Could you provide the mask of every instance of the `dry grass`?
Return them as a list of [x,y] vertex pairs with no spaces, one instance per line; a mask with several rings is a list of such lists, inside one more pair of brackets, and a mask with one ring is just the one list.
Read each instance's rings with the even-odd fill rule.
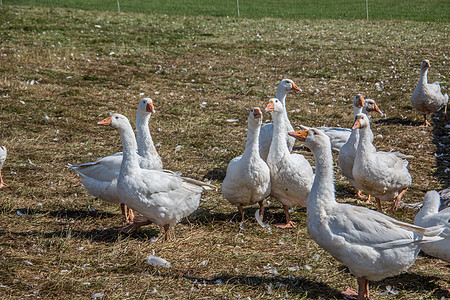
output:
[[[414,182],[403,201],[410,203],[421,201],[425,191],[449,186],[449,134],[442,125],[442,113],[434,115],[432,128],[420,128],[421,117],[412,108],[409,99],[418,79],[420,62],[426,58],[431,61],[430,78],[441,82],[447,92],[449,24],[397,22],[247,20],[240,19],[104,13],[54,9],[20,8],[1,6],[0,11],[0,95],[1,145],[6,145],[9,154],[2,173],[9,187],[0,191],[0,294],[2,298],[38,297],[48,299],[89,298],[99,292],[107,299],[240,299],[271,298],[319,299],[340,298],[340,292],[350,285],[356,288],[356,281],[346,268],[321,249],[307,236],[305,210],[298,207],[292,215],[298,226],[297,230],[264,230],[253,221],[255,207],[246,209],[245,231],[239,227],[237,210],[224,200],[219,191],[205,193],[200,209],[191,217],[175,227],[175,239],[171,242],[152,242],[160,233],[159,228],[150,226],[131,236],[120,235],[110,228],[121,223],[119,208],[87,195],[75,173],[64,166],[68,163],[82,163],[119,151],[122,147],[117,133],[94,125],[112,111],[123,113],[133,121],[137,103],[144,95],[153,98],[157,112],[151,119],[152,134],[166,167],[197,179],[209,178],[219,187],[229,160],[243,151],[248,110],[254,106],[264,107],[282,78],[292,79],[304,90],[287,98],[292,124],[351,126],[351,99],[358,92],[376,100],[387,117],[372,119],[376,146],[382,150],[395,149],[414,156],[409,166]],[[408,273],[371,284],[373,299],[438,299],[449,296],[449,265],[431,257],[421,256]],[[355,203],[354,191],[335,166],[338,201]],[[283,220],[281,205],[271,199],[265,222],[274,223]],[[150,267],[144,261],[152,252],[172,263],[171,269]],[[394,217],[411,223],[417,211],[401,208]],[[379,296],[389,285],[399,291],[399,295]],[[311,153],[300,147],[300,152],[313,162]],[[226,119],[240,119],[232,124]]]

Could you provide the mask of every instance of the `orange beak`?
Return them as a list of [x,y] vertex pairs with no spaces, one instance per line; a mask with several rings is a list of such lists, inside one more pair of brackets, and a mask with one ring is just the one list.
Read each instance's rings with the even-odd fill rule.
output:
[[274,104],[272,101],[268,103],[265,109],[266,114],[267,112],[271,112],[274,111]]
[[292,86],[291,90],[300,91],[302,91],[296,84],[292,82]]
[[376,104],[374,104],[374,111],[375,111],[380,114],[383,115],[382,111],[380,110]]
[[151,113],[155,113],[155,109],[154,108],[153,103],[149,102],[147,102],[146,109],[146,111]]
[[428,60],[426,63],[428,67],[431,67],[430,62]]
[[305,141],[307,136],[309,132],[309,130],[302,130],[294,132],[290,132],[287,134],[293,137],[300,141]]
[[260,109],[259,108],[255,108],[253,114],[254,118],[257,119],[262,117],[262,113]]
[[353,130],[354,129],[360,128],[361,125],[359,119],[357,118],[354,123],[351,129]]
[[108,117],[106,118],[96,124],[99,125],[110,126],[111,124],[111,117]]

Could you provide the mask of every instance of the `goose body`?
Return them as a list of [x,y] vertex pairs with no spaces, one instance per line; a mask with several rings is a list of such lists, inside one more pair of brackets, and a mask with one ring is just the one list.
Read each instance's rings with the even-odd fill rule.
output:
[[[101,158],[96,161],[75,165],[68,165],[81,176],[82,182],[88,193],[107,202],[116,204],[120,203],[117,191],[117,181],[123,157],[122,152]],[[148,124],[151,115],[154,111],[153,101],[149,98],[144,98],[139,103],[136,115],[136,132],[138,143],[138,147],[139,163],[142,168],[149,169],[162,169],[162,162],[160,157],[157,152],[152,140]],[[123,214],[126,221],[132,221],[134,215],[129,210],[127,211],[122,207]],[[129,218],[128,213],[132,214]]]
[[256,107],[251,110],[247,121],[248,123],[247,139],[244,153],[240,156],[233,158],[228,165],[226,175],[222,184],[222,193],[226,199],[232,204],[237,206],[241,214],[242,222],[244,219],[243,207],[258,203],[260,207],[260,215],[262,220],[264,211],[263,200],[269,196],[271,187],[270,180],[270,171],[268,166],[260,156],[259,151],[259,134],[262,121],[262,113],[260,109]]
[[[289,152],[291,151],[294,145],[295,141],[296,140],[288,136],[287,132],[294,130],[290,122],[287,114],[286,103],[285,99],[287,94],[292,91],[300,91],[300,89],[292,80],[288,79],[283,79],[280,83],[277,88],[276,94],[276,98],[280,100],[283,103],[284,107],[283,117],[286,123],[287,130],[286,132],[286,138],[288,145]],[[260,154],[264,161],[266,162],[269,151],[271,143],[274,130],[274,123],[269,123],[264,125],[263,125],[260,131],[259,146],[259,150]]]
[[446,112],[447,109],[448,99],[449,98],[447,94],[442,94],[440,85],[437,82],[429,84],[427,78],[428,70],[431,66],[429,60],[424,60],[421,65],[420,78],[418,84],[414,90],[411,99],[412,106],[419,112],[423,115],[424,119],[424,126],[428,126],[432,125],[427,121],[427,115],[439,111],[443,107],[445,107],[444,114],[444,119],[447,124],[448,120]]
[[7,187],[7,184],[5,184],[2,178],[1,173],[2,168],[7,156],[7,152],[6,147],[2,146],[0,148],[0,188]]
[[446,227],[444,232],[445,238],[442,240],[421,245],[421,250],[430,255],[441,259],[447,262],[450,262],[450,208],[445,208],[439,211],[441,203],[441,198],[439,193],[435,191],[428,191],[423,200],[423,205],[421,209],[414,219],[414,224],[426,228],[440,225]]
[[352,171],[354,179],[354,185],[358,190],[362,190],[373,196],[377,199],[378,206],[378,210],[381,211],[381,207],[380,200],[387,201],[395,199],[395,202],[390,211],[396,211],[400,200],[412,182],[411,176],[407,168],[408,164],[407,160],[402,159],[400,153],[383,152],[377,151],[372,143],[373,139],[373,134],[370,128],[370,122],[366,115],[361,113],[357,115],[355,122],[352,129],[359,128],[359,132],[360,136]]
[[431,228],[427,229],[405,223],[370,209],[336,202],[335,195],[332,152],[329,137],[319,130],[313,129],[289,134],[303,142],[313,153],[315,160],[316,172],[313,185],[309,194],[307,202],[307,226],[310,237],[335,258],[345,264],[358,279],[359,288],[358,299],[367,299],[369,295],[368,284],[369,280],[377,281],[404,272],[414,263],[422,243],[433,241],[442,239],[436,235],[441,234],[442,228]]
[[193,179],[181,177],[171,172],[167,172],[163,170],[156,170],[142,169],[139,165],[139,156],[137,152],[137,145],[133,130],[128,120],[125,116],[119,114],[115,114],[97,124],[102,125],[108,125],[114,128],[119,132],[123,146],[123,158],[117,182],[117,192],[121,202],[133,209],[141,213],[147,220],[142,223],[129,225],[130,232],[145,224],[154,223],[164,228],[166,232],[166,239],[170,239],[170,228],[180,221],[183,218],[188,216],[198,208],[201,195],[204,188],[210,187],[210,185]]
[[281,227],[293,227],[294,223],[291,221],[288,208],[295,206],[299,206],[306,207],[307,203],[306,200],[310,191],[313,182],[314,176],[312,168],[310,164],[302,154],[290,153],[285,137],[287,130],[287,126],[284,117],[284,106],[282,102],[275,98],[271,98],[266,107],[266,112],[271,112],[274,126],[273,136],[267,160],[267,164],[270,170],[271,186],[271,195],[283,204],[286,217],[286,224],[278,226]]

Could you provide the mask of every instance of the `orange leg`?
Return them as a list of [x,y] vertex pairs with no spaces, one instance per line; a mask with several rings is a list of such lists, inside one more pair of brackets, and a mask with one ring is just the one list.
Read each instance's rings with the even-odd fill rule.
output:
[[126,208],[128,213],[128,222],[132,223],[135,219],[134,213],[132,209],[131,208],[127,206]]
[[164,224],[165,234],[165,241],[170,241],[171,239],[171,237],[170,228],[168,224],[166,224],[165,226]]
[[403,196],[406,192],[408,188],[406,188],[400,192],[397,197],[393,205],[390,210],[392,211],[390,212],[396,212],[400,201]]
[[127,206],[123,203],[121,203],[121,209],[124,220],[127,224],[133,223],[136,220],[134,219],[138,218],[139,223],[140,222],[148,219],[144,218],[138,217],[135,217],[133,210],[129,207]]
[[369,299],[369,281],[365,278],[367,277],[360,277],[357,279],[358,283],[358,300],[360,299],[362,300]]
[[263,221],[264,213],[264,208],[263,201],[259,201],[261,202],[258,202],[260,207],[260,213],[259,211],[261,221]]
[[128,223],[128,213],[127,206],[123,203],[120,204],[120,205],[122,213],[123,218],[126,223]]
[[295,223],[291,220],[289,212],[289,210],[288,206],[284,205],[283,206],[286,217],[286,223],[284,224],[277,224],[275,225],[279,228],[295,228]]
[[427,127],[432,125],[427,121],[427,117],[426,114],[423,115],[424,119],[424,125],[419,126],[422,127]]
[[[360,198],[361,199],[365,199],[366,197],[363,195],[361,191],[357,189],[356,192],[356,196]],[[363,203],[372,204],[371,197],[372,196],[368,195],[366,200],[367,201],[363,201],[365,202]]]
[[241,215],[241,222],[244,222],[244,212],[243,208],[241,204],[239,204],[238,207],[238,209]]
[[379,212],[383,213],[382,212],[381,202],[379,198],[375,198],[377,202],[377,208],[378,212]]
[[5,187],[9,186],[5,183],[4,182],[1,175],[1,168],[0,171],[0,189],[4,187]]
[[360,198],[365,198],[361,191],[357,189],[356,192],[356,196]]
[[347,290],[341,293],[346,296],[346,298],[362,300],[366,300],[369,299],[369,281],[365,278],[367,277],[359,277],[358,279],[357,277],[358,287],[358,291],[357,291],[350,287],[346,289]]

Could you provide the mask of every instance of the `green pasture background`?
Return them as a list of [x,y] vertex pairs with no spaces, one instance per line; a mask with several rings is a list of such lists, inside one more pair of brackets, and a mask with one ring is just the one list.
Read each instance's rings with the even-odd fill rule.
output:
[[[83,10],[118,11],[119,6],[121,12],[129,12],[151,14],[161,14],[195,16],[200,15],[237,17],[239,8],[239,16],[246,18],[271,18],[294,19],[341,19],[354,20],[367,18],[366,7],[366,0],[228,0],[118,0],[3,0],[3,5],[36,6],[68,8],[77,8]],[[368,0],[369,20],[404,20],[426,22],[450,22],[450,0]]]

